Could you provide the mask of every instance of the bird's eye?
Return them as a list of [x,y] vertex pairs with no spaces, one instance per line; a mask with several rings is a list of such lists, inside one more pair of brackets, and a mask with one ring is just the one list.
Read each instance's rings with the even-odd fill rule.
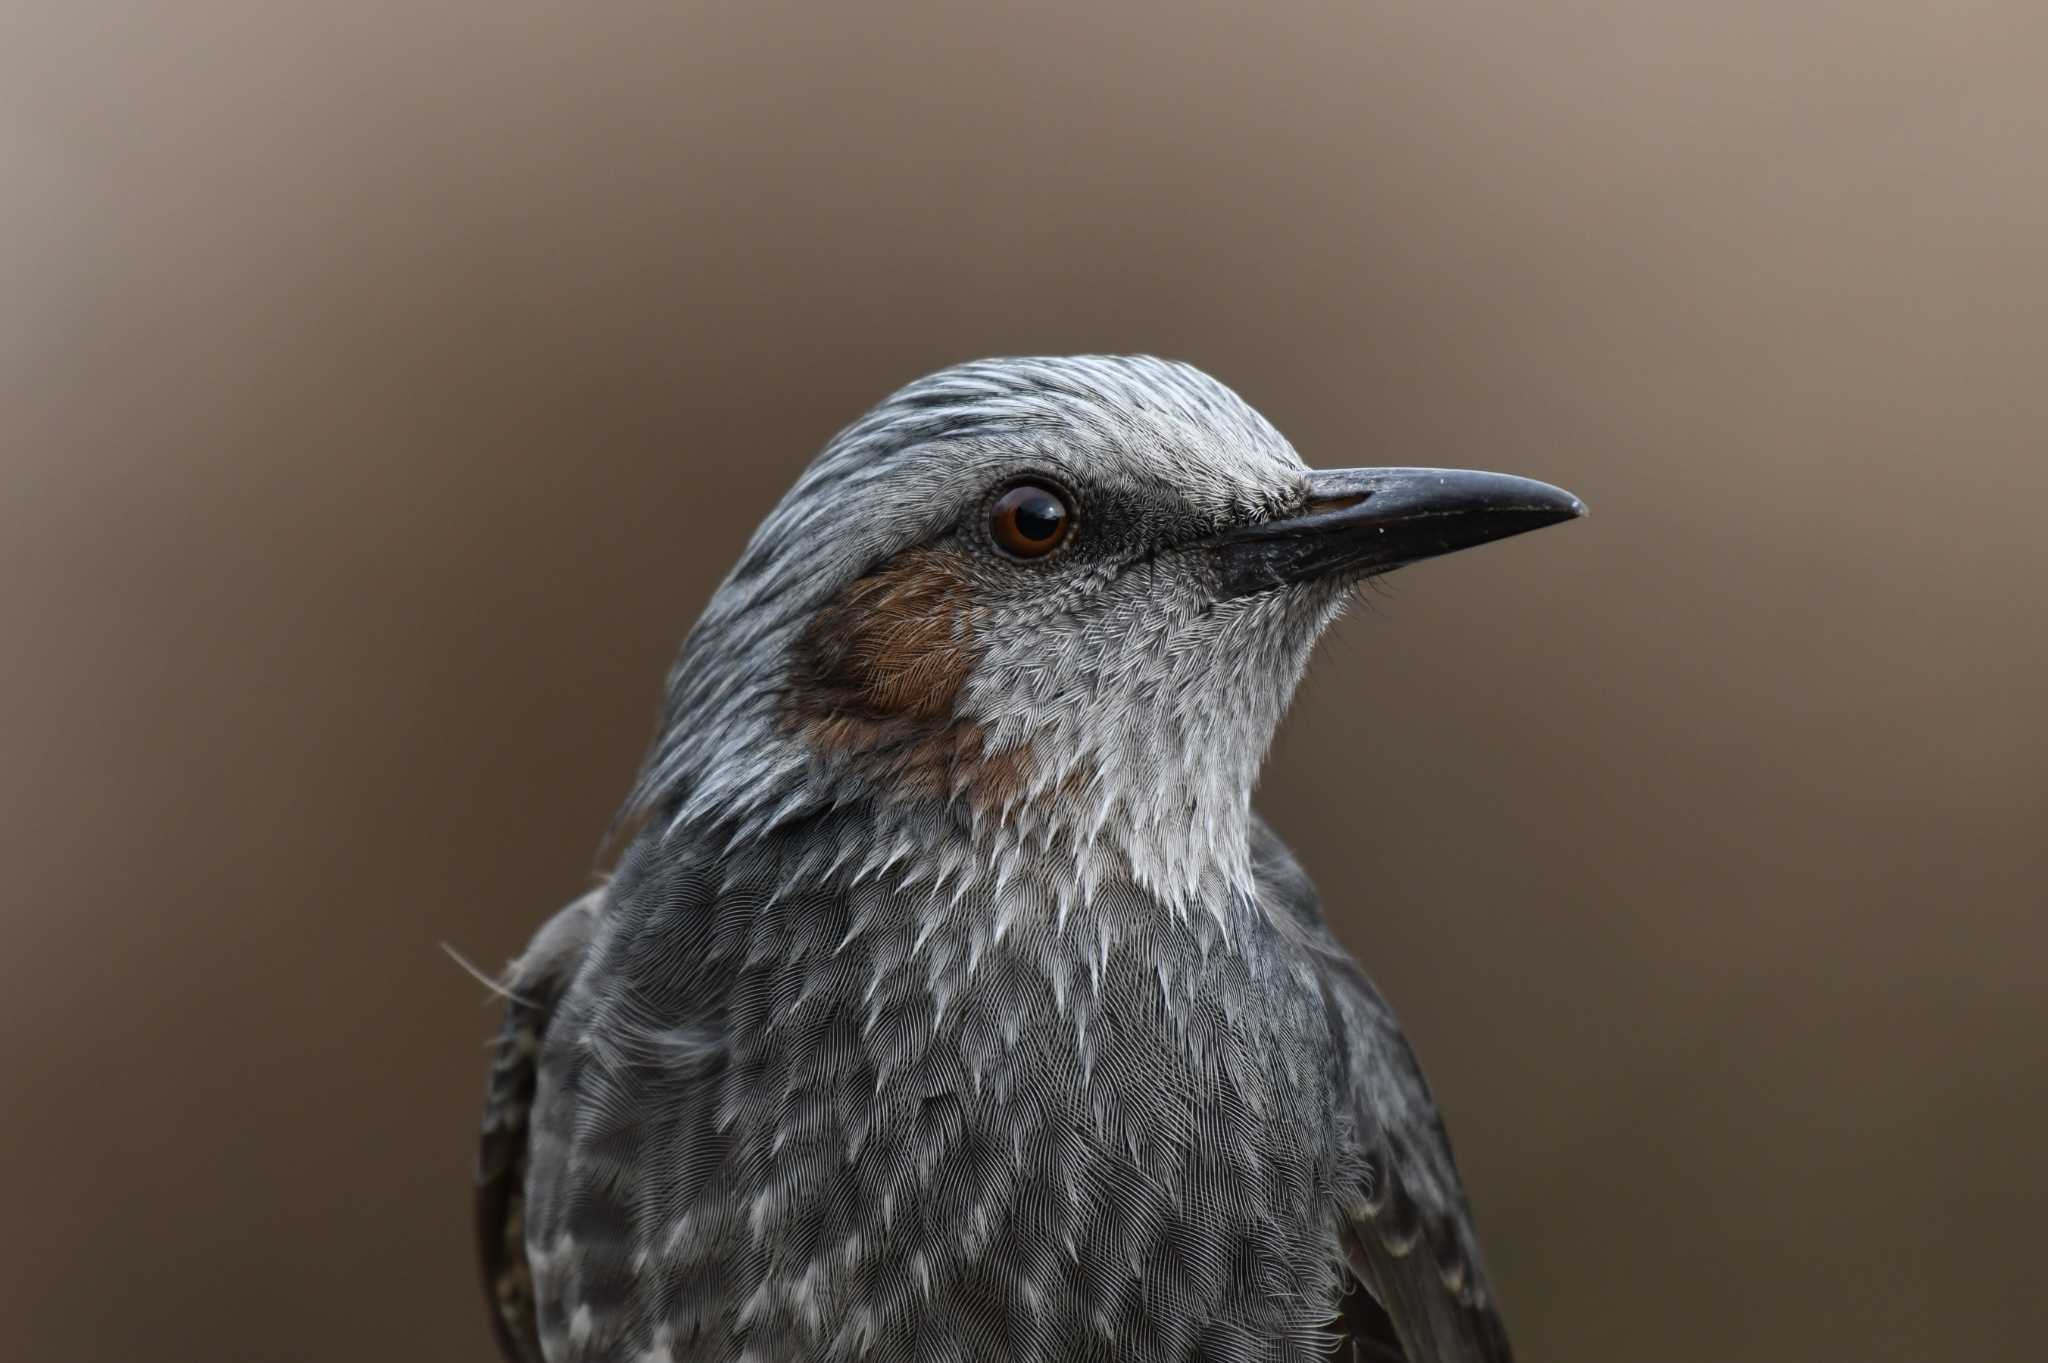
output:
[[1066,499],[1060,494],[1042,485],[1026,483],[1009,489],[996,500],[992,507],[990,529],[993,540],[1002,551],[1013,557],[1027,559],[1042,557],[1058,546],[1067,536],[1074,518]]

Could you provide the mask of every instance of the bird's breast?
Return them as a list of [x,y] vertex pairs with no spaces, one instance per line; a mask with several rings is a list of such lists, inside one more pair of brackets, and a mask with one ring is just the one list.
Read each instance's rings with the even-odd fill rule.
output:
[[546,1041],[526,1230],[551,1358],[921,1355],[943,1338],[968,1358],[1192,1357],[1210,1340],[1262,1340],[1270,1357],[1311,1357],[1334,1305],[1324,1081],[1309,1034],[1322,1015],[1279,964],[1244,944],[1223,945],[1130,890],[1107,889],[1081,914],[993,895],[943,905],[875,883],[786,888],[718,868],[682,868],[625,896]]

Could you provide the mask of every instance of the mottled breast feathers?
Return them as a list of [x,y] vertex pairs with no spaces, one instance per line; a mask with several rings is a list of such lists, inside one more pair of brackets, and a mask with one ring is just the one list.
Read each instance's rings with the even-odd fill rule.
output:
[[1436,1110],[1387,1008],[1326,933],[1306,878],[1262,824],[1254,838],[1260,899],[1229,933],[1110,885],[1087,920],[1061,923],[1028,885],[941,905],[883,883],[780,886],[779,851],[628,857],[612,887],[558,914],[509,976],[506,1032],[486,1108],[478,1198],[479,1240],[499,1343],[510,1363],[729,1363],[737,1358],[1304,1363],[1331,1355],[1381,1363],[1505,1363],[1509,1359]]

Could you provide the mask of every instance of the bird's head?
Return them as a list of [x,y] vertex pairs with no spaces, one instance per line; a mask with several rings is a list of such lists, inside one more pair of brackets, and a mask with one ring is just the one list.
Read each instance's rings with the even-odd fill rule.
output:
[[864,810],[882,821],[865,856],[929,866],[932,844],[957,842],[962,864],[1048,859],[1093,877],[1126,876],[1171,899],[1191,896],[1209,877],[1244,882],[1251,785],[1315,642],[1357,582],[1401,565],[1581,515],[1579,501],[1553,486],[1503,475],[1403,468],[1310,470],[1270,424],[1221,384],[1189,366],[1146,357],[990,360],[953,367],[902,389],[830,443],[761,526],[696,626],[671,677],[667,713],[634,801],[668,828],[711,827],[740,840],[824,811]]

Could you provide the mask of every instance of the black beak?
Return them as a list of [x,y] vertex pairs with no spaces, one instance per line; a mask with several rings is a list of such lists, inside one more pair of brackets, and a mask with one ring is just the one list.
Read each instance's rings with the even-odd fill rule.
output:
[[1315,470],[1309,474],[1310,503],[1301,515],[1251,525],[1224,535],[1212,544],[1220,597],[1240,596],[1304,580],[1341,576],[1354,581],[1408,564],[1583,516],[1586,508],[1575,496],[1549,484],[1510,475],[1462,470],[1407,468]]

